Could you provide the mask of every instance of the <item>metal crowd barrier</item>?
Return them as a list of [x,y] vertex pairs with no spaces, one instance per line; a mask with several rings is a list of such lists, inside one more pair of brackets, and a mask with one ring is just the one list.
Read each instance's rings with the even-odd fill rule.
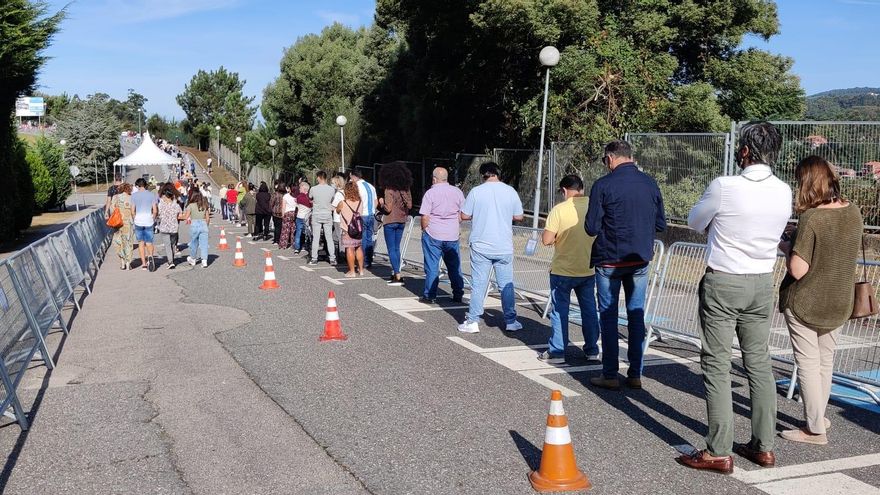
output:
[[30,245],[7,259],[0,261],[0,380],[2,384],[0,391],[0,413],[16,421],[23,430],[29,429],[29,422],[16,393],[18,387],[32,359],[42,360],[49,369],[55,368],[46,341],[49,332],[57,327],[66,334],[69,330],[62,311],[69,303],[79,310],[83,292],[89,293],[104,253],[109,246],[109,230],[105,225],[102,210],[96,210],[85,217]]
[[[656,335],[686,342],[700,347],[700,327],[698,313],[699,298],[698,291],[699,282],[705,272],[706,245],[680,242],[671,246],[664,262],[660,282],[660,288],[654,300],[654,310],[651,316],[651,328]],[[834,378],[836,382],[859,389],[869,395],[873,401],[880,404],[880,398],[869,386],[880,386],[880,332],[877,315],[869,318],[847,321],[840,332],[834,360]],[[772,316],[769,343],[769,351],[774,360],[791,364],[793,368],[788,394],[790,399],[793,395],[797,374],[788,330],[782,314],[777,311]],[[854,269],[861,273],[861,265],[867,265],[868,279],[876,288],[880,281],[880,262],[868,261],[859,261]],[[778,287],[786,272],[785,259],[779,256],[774,268],[774,283]],[[774,306],[778,306],[778,292],[774,292]],[[734,341],[734,348],[738,350],[738,344]]]

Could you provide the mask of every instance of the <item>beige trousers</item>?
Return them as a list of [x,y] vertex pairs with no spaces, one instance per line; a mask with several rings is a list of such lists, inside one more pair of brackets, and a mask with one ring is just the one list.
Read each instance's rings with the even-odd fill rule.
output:
[[798,379],[800,383],[800,392],[804,407],[805,417],[808,430],[814,434],[825,434],[824,417],[832,386],[833,361],[836,343],[841,327],[831,331],[817,331],[801,320],[787,308],[784,313],[790,335],[795,361],[798,367]]

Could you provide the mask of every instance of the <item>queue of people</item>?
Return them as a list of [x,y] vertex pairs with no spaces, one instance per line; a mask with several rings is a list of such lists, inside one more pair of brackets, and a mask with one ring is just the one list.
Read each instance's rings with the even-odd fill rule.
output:
[[[843,197],[835,168],[825,159],[813,155],[796,164],[796,193],[772,171],[783,142],[777,128],[768,122],[753,122],[741,128],[736,155],[742,173],[715,179],[689,213],[688,226],[708,236],[706,267],[699,285],[701,359],[708,423],[706,448],[676,459],[690,468],[727,473],[733,472],[733,452],[764,468],[775,465],[776,391],[769,350],[770,324],[775,301],[773,271],[779,250],[787,257],[787,274],[781,286],[778,310],[784,314],[799,371],[806,426],[780,432],[781,439],[817,445],[828,444],[826,409],[830,394],[834,352],[838,336],[853,310],[854,264],[863,245],[860,209]],[[601,364],[601,374],[588,380],[591,386],[604,390],[641,389],[646,341],[645,311],[649,271],[655,235],[667,229],[662,193],[654,180],[637,167],[630,144],[620,139],[605,145],[602,160],[609,172],[593,183],[587,196],[582,177],[567,174],[558,184],[563,200],[550,211],[540,241],[555,248],[549,271],[550,295],[548,349],[535,357],[552,365],[567,361],[571,292],[575,294],[582,317],[583,355],[588,363]],[[411,174],[404,164],[388,164],[381,169],[378,192],[355,168],[348,177],[317,172],[314,186],[302,180],[294,184],[230,184],[220,190],[222,218],[246,224],[253,239],[275,242],[280,248],[309,253],[309,264],[317,264],[322,237],[329,263],[346,260],[346,277],[362,277],[373,261],[374,232],[381,226],[392,269],[388,285],[403,285],[400,245],[407,218],[413,207]],[[463,302],[464,280],[461,268],[461,222],[470,221],[469,246],[472,296],[458,331],[469,334],[479,332],[492,271],[500,291],[505,332],[521,331],[515,303],[513,224],[524,219],[523,205],[516,190],[504,183],[499,165],[488,161],[479,167],[481,182],[466,195],[448,181],[448,170],[439,166],[432,171],[432,184],[420,204],[425,280],[419,302],[436,305],[441,260],[446,267],[454,302]],[[188,190],[183,206],[177,202],[181,195],[171,183],[160,187],[160,201],[141,178],[134,193],[130,184],[118,183],[106,209],[121,209],[123,222],[113,238],[123,270],[130,266],[136,241],[144,269],[153,264],[153,226],[156,221],[173,269],[178,220],[191,224],[190,264],[196,264],[198,249],[203,266],[207,266],[208,202],[198,188]],[[752,431],[748,442],[735,444],[730,374],[733,337],[737,337],[749,386]],[[620,377],[618,299],[623,288],[627,318],[627,366],[625,380]],[[796,227],[790,223],[792,204],[800,219]]]

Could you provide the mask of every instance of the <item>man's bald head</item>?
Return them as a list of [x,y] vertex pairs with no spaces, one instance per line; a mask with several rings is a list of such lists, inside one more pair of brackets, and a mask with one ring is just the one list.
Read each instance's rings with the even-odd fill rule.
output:
[[436,167],[432,173],[432,177],[438,182],[448,182],[448,171],[443,167]]

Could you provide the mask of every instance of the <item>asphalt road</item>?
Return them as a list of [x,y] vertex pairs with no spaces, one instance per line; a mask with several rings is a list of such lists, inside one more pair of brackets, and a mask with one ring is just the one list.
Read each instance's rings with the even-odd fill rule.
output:
[[[534,358],[550,331],[530,302],[518,300],[523,332],[501,333],[500,310],[492,299],[480,334],[462,336],[455,328],[467,309],[443,297],[438,308],[416,303],[422,284],[418,272],[409,273],[404,287],[389,287],[381,280],[390,270],[378,261],[370,276],[352,281],[325,263],[309,268],[305,259],[273,248],[272,244],[242,241],[247,267],[232,267],[235,237],[244,230],[219,220],[211,229],[210,267],[166,269],[161,260],[158,272],[119,272],[111,254],[74,324],[47,389],[36,370],[28,383],[26,408],[39,407],[33,430],[22,439],[15,425],[0,429],[0,444],[10,452],[2,480],[8,493],[251,493],[534,494],[526,476],[540,461],[551,388],[562,388],[578,464],[591,480],[596,494],[669,494],[699,492],[742,494],[880,494],[880,455],[878,411],[834,403],[827,413],[833,424],[828,447],[777,442],[778,468],[762,469],[737,456],[734,476],[691,471],[673,461],[682,445],[701,447],[707,424],[696,350],[673,342],[653,343],[642,391],[597,391],[584,384],[599,372],[569,350],[574,371],[540,364]],[[736,361],[733,374],[737,442],[749,440],[747,383]],[[335,291],[346,342],[320,342],[329,290]],[[800,426],[801,406],[779,395],[778,429]],[[280,290],[261,291],[266,248],[271,250]],[[218,223],[226,228],[231,250],[217,252]],[[573,340],[579,340],[579,327],[573,326]]]
[[[526,330],[509,335],[500,331],[500,310],[490,309],[482,333],[463,337],[454,329],[466,310],[445,300],[449,310],[413,311],[418,323],[380,305],[411,304],[422,288],[416,272],[403,287],[387,287],[381,279],[345,280],[341,271],[324,264],[304,271],[305,259],[273,250],[276,275],[282,289],[261,292],[264,250],[270,243],[243,244],[248,267],[231,267],[232,251],[225,252],[207,268],[173,275],[190,302],[232,306],[251,314],[251,322],[216,335],[252,379],[306,430],[309,435],[374,493],[533,493],[525,477],[537,464],[542,444],[550,389],[450,338],[462,339],[482,349],[501,348],[546,344],[549,327],[528,304],[519,309]],[[692,360],[646,367],[645,391],[597,392],[584,385],[597,371],[546,375],[551,381],[580,394],[565,400],[579,465],[593,481],[595,493],[683,493],[699,486],[720,493],[766,493],[741,479],[690,471],[674,463],[675,446],[689,443],[701,447],[706,428],[697,355],[694,349],[663,343],[654,348]],[[831,406],[828,414],[834,424],[831,446],[812,448],[780,441],[777,449],[780,467],[877,453],[878,415],[860,408]],[[346,342],[319,342],[328,290],[335,290],[344,332],[350,337]],[[739,370],[733,375],[737,418],[737,441],[749,440],[747,383]],[[800,426],[800,405],[779,397],[779,429]],[[875,487],[880,485],[880,467],[875,465],[855,470],[833,469]],[[739,458],[736,466],[744,472],[761,469]],[[388,268],[378,263],[372,273],[387,277]],[[218,228],[212,228],[212,246],[216,243]],[[527,362],[538,352],[525,350]],[[226,232],[233,246],[235,230]]]

